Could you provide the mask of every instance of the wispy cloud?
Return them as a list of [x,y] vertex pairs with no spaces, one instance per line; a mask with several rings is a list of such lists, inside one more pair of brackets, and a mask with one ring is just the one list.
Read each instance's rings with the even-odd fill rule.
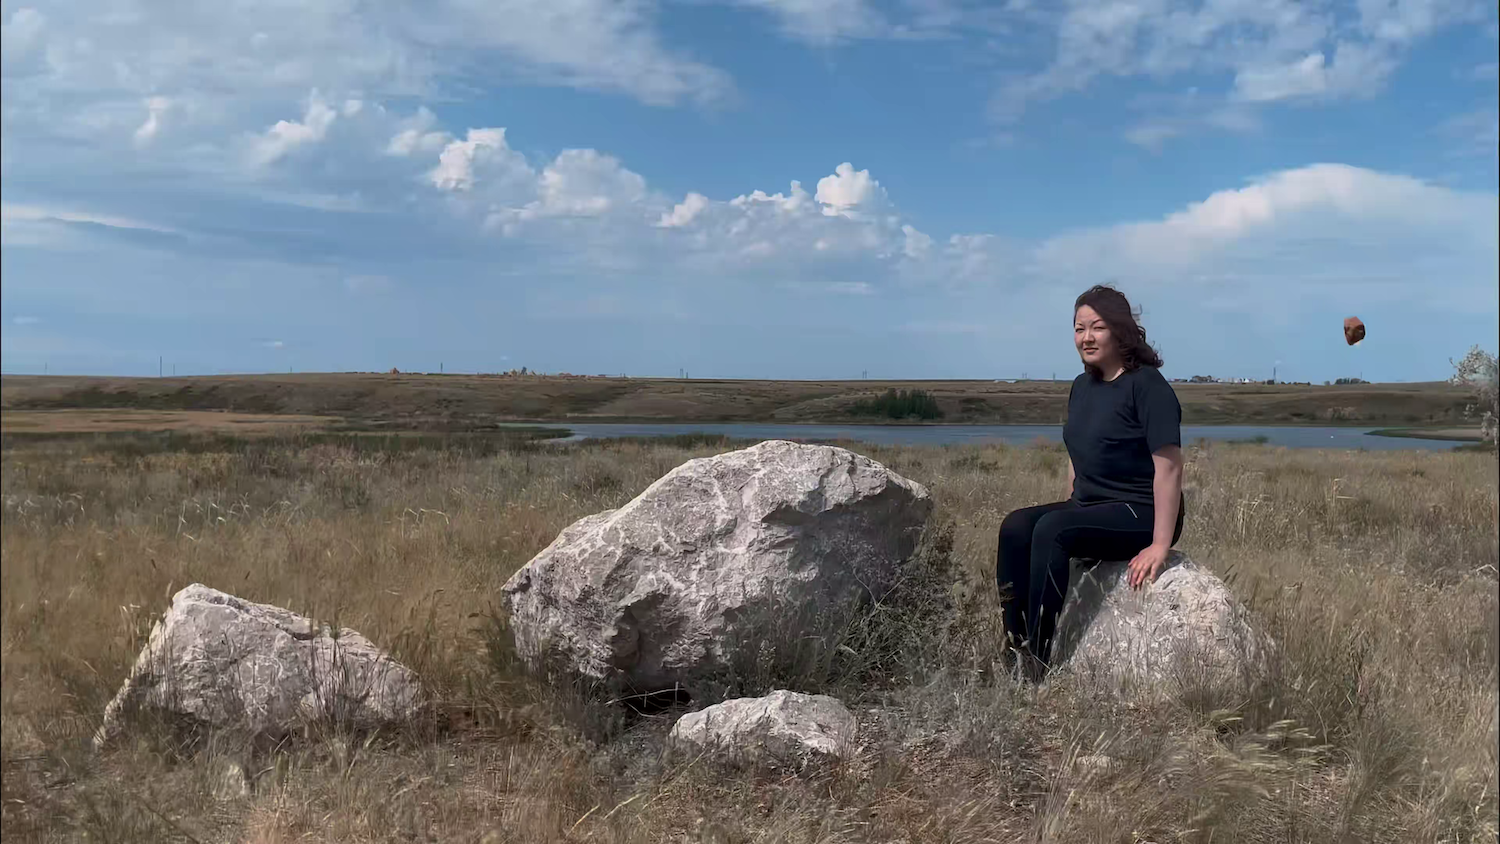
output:
[[[1366,97],[1380,90],[1416,45],[1443,30],[1483,20],[1494,12],[1467,2],[1364,3],[1305,4],[1294,0],[1269,0],[1253,3],[1198,3],[1175,0],[1155,0],[1143,3],[1111,2],[1058,4],[1038,13],[1043,26],[1056,36],[1051,61],[1041,71],[1011,75],[995,94],[990,105],[992,117],[1010,133],[1032,105],[1084,91],[1104,79],[1137,79],[1155,82],[1183,77],[1228,74],[1232,84],[1214,95],[1221,104],[1260,108],[1273,104]],[[1195,128],[1213,125],[1207,122],[1151,120],[1130,130],[1131,142],[1152,147]]]
[[176,233],[171,227],[127,217],[85,211],[51,208],[34,205],[0,202],[0,225],[10,225],[28,222],[55,222],[96,225],[124,229],[147,230],[165,233]]
[[146,120],[135,130],[134,139],[138,145],[145,145],[151,143],[161,132],[165,117],[171,106],[171,99],[160,96],[147,97],[144,103],[147,113]]

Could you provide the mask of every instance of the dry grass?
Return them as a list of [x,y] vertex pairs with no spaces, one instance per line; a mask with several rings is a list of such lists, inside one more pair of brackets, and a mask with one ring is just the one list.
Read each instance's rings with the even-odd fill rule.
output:
[[[643,841],[1434,842],[1496,840],[1500,640],[1497,612],[1497,481],[1494,455],[1414,452],[1332,453],[1221,445],[1191,452],[1185,551],[1227,577],[1282,645],[1271,681],[1251,700],[1225,700],[1189,684],[1167,702],[1117,701],[1077,680],[1021,689],[995,668],[998,615],[992,580],[997,527],[1009,509],[1053,498],[1063,485],[1063,455],[1054,448],[858,449],[931,486],[940,509],[917,570],[929,576],[858,635],[868,658],[802,680],[843,696],[863,721],[859,760],[803,778],[676,758],[663,749],[671,714],[623,714],[570,687],[532,680],[517,668],[494,605],[500,584],[572,520],[626,501],[683,460],[727,449],[722,443],[620,443],[560,447],[481,439],[283,438],[7,442],[3,465],[3,831],[6,841]],[[90,732],[168,596],[193,581],[358,628],[420,672],[444,702],[437,716],[393,735],[311,735],[267,751],[216,739],[187,750],[153,730],[100,757],[85,750]],[[745,683],[776,685],[775,670]]]
[[5,433],[33,433],[66,434],[126,432],[167,432],[222,433],[237,435],[284,433],[298,429],[311,430],[327,427],[338,420],[330,417],[243,413],[215,411],[172,411],[63,409],[43,411],[14,410],[5,412],[0,428]]

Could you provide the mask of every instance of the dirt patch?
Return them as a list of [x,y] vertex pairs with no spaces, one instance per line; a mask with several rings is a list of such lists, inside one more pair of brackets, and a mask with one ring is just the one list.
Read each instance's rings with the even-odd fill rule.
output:
[[105,433],[131,431],[154,432],[206,432],[244,434],[282,433],[291,430],[312,430],[327,427],[337,421],[334,417],[220,412],[212,411],[186,411],[65,409],[41,411],[6,411],[0,419],[0,431],[9,434],[41,433],[50,434],[79,433]]

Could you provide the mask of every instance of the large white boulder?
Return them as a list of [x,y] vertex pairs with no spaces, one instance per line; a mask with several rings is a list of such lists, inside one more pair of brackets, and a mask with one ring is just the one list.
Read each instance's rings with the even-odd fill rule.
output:
[[1071,583],[1054,638],[1053,663],[1104,681],[1119,691],[1157,695],[1189,687],[1243,692],[1264,674],[1270,641],[1253,626],[1248,612],[1220,578],[1175,550],[1155,582],[1135,591],[1128,584],[1128,561],[1074,562]]
[[838,699],[823,695],[813,695],[780,690],[762,697],[732,699],[682,716],[669,733],[669,744],[693,752],[712,752],[724,758],[737,761],[760,760],[800,765],[824,759],[846,758],[854,753],[857,730],[857,720]]
[[699,681],[752,659],[772,643],[832,636],[845,612],[889,590],[913,552],[933,505],[926,489],[869,459],[838,447],[768,441],[749,448],[687,462],[668,473],[623,507],[584,518],[567,528],[503,586],[518,652],[525,658],[548,657],[584,677],[644,693],[679,688],[693,695]]
[[282,735],[309,721],[332,719],[358,727],[405,720],[417,712],[423,698],[418,678],[354,630],[317,628],[310,619],[272,605],[252,603],[197,583],[175,594],[169,610],[156,625],[121,690],[108,705],[94,743],[100,747],[123,730],[130,715],[143,710],[189,719],[200,724],[255,734]]

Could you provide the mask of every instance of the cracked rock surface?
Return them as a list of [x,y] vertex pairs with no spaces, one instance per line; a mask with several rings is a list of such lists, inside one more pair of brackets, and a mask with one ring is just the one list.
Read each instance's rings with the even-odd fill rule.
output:
[[1189,682],[1219,688],[1245,688],[1266,671],[1266,658],[1272,643],[1253,627],[1249,613],[1220,578],[1177,551],[1172,551],[1158,579],[1141,590],[1131,590],[1128,581],[1128,561],[1105,561],[1089,565],[1075,561],[1068,595],[1058,622],[1054,643],[1054,663],[1067,669],[1100,677],[1121,691],[1163,692]]
[[316,627],[311,619],[272,605],[253,603],[200,584],[192,584],[174,595],[170,609],[154,627],[127,680],[107,707],[94,744],[102,746],[122,731],[129,716],[145,710],[186,718],[209,726],[241,730],[253,734],[282,735],[308,720],[331,719],[363,727],[401,720],[415,714],[422,697],[419,679],[357,632]]
[[518,653],[529,658],[547,656],[583,676],[639,692],[681,688],[691,693],[703,678],[752,658],[768,641],[832,633],[841,612],[890,589],[914,549],[933,506],[927,490],[876,462],[842,448],[770,440],[753,447],[683,463],[621,508],[585,517],[566,529],[503,586]]

